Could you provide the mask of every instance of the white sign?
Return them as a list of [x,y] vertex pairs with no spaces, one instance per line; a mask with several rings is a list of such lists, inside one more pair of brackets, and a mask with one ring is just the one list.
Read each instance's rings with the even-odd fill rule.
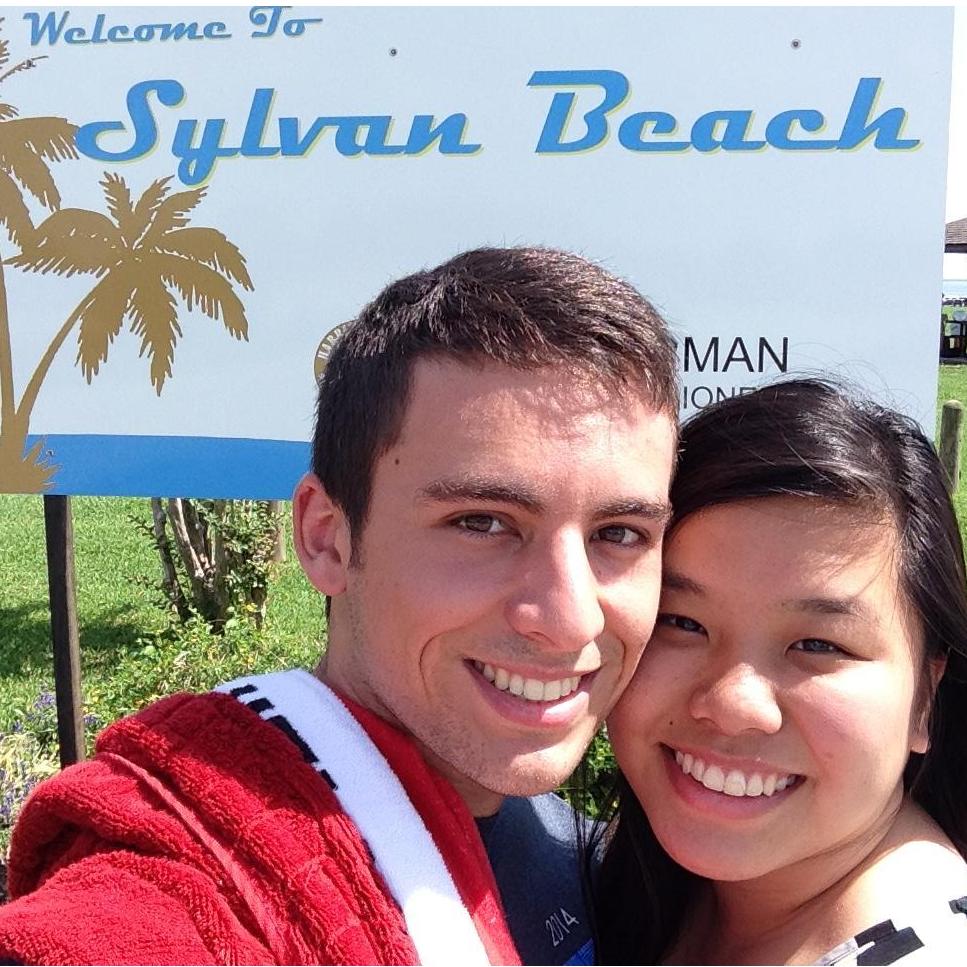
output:
[[936,321],[941,278],[952,12],[944,9],[316,8],[261,6],[248,8],[6,8],[0,30],[0,215],[7,316],[0,315],[0,491],[111,494],[286,497],[308,461],[317,353],[324,336],[395,278],[479,245],[540,244],[579,251],[628,279],[657,304],[679,337],[683,379],[682,414],[786,372],[825,372],[857,380],[872,392],[932,426],[936,387]]

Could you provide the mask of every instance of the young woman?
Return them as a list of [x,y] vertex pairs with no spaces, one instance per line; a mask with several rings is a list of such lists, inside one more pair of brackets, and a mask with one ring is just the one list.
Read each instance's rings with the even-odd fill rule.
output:
[[913,423],[888,410],[857,403],[820,381],[790,381],[711,407],[684,427],[680,468],[673,489],[674,521],[666,538],[664,583],[658,621],[634,680],[609,720],[609,733],[625,780],[598,884],[598,951],[603,963],[768,964],[947,964],[964,962],[967,939],[967,590],[959,530],[932,447]]

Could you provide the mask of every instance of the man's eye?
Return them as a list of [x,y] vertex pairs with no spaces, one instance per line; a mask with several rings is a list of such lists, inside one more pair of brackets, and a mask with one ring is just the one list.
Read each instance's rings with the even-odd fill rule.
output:
[[790,646],[792,650],[803,652],[809,654],[821,654],[838,655],[845,654],[844,650],[838,646],[826,640],[815,638],[805,638],[795,642]]
[[507,530],[506,526],[496,517],[486,514],[472,514],[459,517],[453,522],[457,527],[474,533],[485,534],[497,534]]
[[668,613],[659,613],[656,620],[656,624],[691,633],[705,634],[705,630],[703,626],[695,620],[683,615]]
[[643,538],[640,532],[630,527],[622,525],[609,525],[596,530],[590,539],[626,546],[631,546],[642,542]]

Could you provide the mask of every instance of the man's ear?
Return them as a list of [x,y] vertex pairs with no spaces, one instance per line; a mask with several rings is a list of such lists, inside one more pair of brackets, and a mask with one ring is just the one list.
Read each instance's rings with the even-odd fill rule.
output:
[[928,751],[930,742],[929,731],[930,716],[936,696],[936,692],[947,666],[946,655],[928,660],[926,667],[926,676],[920,687],[919,707],[915,724],[911,737],[911,752],[924,754]]
[[324,595],[334,596],[346,590],[351,550],[349,526],[342,509],[330,498],[316,474],[308,473],[297,484],[293,497],[293,533],[295,549],[301,565],[311,584]]

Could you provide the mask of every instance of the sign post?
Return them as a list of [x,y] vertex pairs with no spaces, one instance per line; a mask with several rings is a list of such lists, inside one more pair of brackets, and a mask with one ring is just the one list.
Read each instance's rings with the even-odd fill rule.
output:
[[44,508],[51,622],[60,761],[63,768],[84,759],[83,714],[80,681],[80,655],[76,606],[73,532],[69,496],[45,495]]

